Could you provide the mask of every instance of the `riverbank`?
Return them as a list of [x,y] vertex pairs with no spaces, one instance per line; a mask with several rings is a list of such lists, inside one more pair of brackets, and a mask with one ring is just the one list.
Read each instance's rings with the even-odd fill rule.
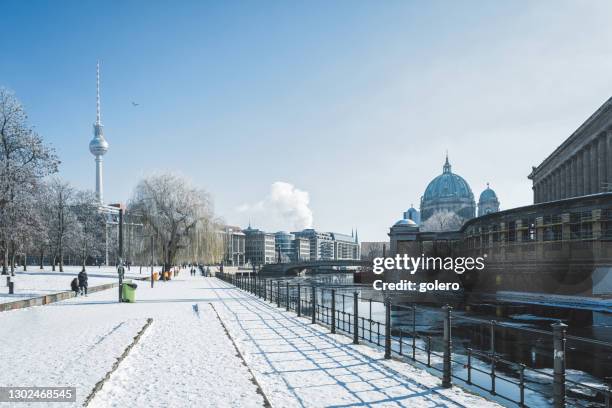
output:
[[[107,378],[91,399],[90,406],[231,406],[266,406],[267,399],[271,406],[306,407],[361,405],[392,406],[467,406],[494,407],[499,405],[458,388],[442,389],[438,378],[424,370],[396,361],[383,360],[381,352],[366,345],[352,345],[347,337],[330,334],[324,329],[235,288],[215,278],[191,277],[183,271],[176,279],[154,285],[138,285],[135,304],[117,303],[115,291],[109,290],[40,307],[29,308],[0,314],[0,322],[6,346],[0,350],[0,357],[10,369],[0,373],[0,385],[24,386],[40,384],[77,387],[77,402],[72,406],[81,406],[100,380]],[[147,319],[153,320],[117,367],[113,365],[147,323]]]

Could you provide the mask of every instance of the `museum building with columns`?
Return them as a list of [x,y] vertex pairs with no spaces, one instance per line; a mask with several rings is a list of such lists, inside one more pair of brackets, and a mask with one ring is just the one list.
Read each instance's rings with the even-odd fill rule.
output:
[[533,168],[529,178],[533,183],[534,204],[599,193],[612,191],[612,98],[610,98],[578,128],[575,132],[558,147],[539,165]]
[[[612,188],[612,97],[592,115],[538,166],[534,167],[529,177],[533,182],[534,204],[499,211],[479,212],[479,217],[468,219],[457,231],[431,232],[421,231],[416,223],[398,222],[390,230],[390,255],[407,254],[411,256],[472,257],[486,257],[485,268],[481,271],[472,271],[459,275],[442,271],[426,271],[413,275],[425,280],[460,281],[466,292],[505,293],[528,293],[583,296],[612,296]],[[402,280],[402,271],[387,271],[384,278],[388,281]],[[492,192],[484,191],[480,201],[497,205]]]

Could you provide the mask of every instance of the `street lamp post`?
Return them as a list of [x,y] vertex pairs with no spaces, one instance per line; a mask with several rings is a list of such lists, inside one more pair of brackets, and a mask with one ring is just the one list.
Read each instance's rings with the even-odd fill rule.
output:
[[154,238],[152,234],[151,234],[150,238],[151,250],[151,274],[150,278],[151,282],[151,288],[155,287],[154,286]]
[[122,287],[124,274],[123,259],[122,261],[123,255],[123,209],[119,207],[119,225],[118,229],[119,235],[118,261],[118,267],[117,269],[119,281],[118,298],[119,302],[122,302]]

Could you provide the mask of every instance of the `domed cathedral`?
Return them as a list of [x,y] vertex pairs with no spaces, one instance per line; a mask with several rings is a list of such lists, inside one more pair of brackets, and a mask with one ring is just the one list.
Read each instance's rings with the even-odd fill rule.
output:
[[421,224],[429,218],[435,213],[439,211],[449,211],[454,213],[465,220],[470,219],[475,217],[475,210],[476,206],[474,196],[468,183],[460,176],[452,172],[447,153],[445,164],[443,166],[443,173],[432,180],[427,187],[424,194],[421,199]]
[[499,212],[500,204],[495,191],[490,188],[489,183],[487,183],[487,187],[480,195],[478,205],[478,216],[480,216],[496,212]]

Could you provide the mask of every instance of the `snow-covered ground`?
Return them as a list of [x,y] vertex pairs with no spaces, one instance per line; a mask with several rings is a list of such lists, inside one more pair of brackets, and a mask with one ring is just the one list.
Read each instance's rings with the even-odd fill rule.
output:
[[[0,303],[4,303],[36,297],[64,291],[69,291],[71,281],[81,270],[81,266],[64,266],[64,272],[52,271],[51,267],[47,266],[42,270],[35,266],[29,266],[27,271],[23,272],[20,268],[11,279],[14,283],[15,293],[11,295],[8,294],[8,289],[5,275],[0,275]],[[115,267],[100,267],[88,266],[86,270],[88,274],[88,286],[94,286],[108,283],[117,282],[117,272]],[[132,267],[130,272],[126,271],[126,276],[131,278],[146,277],[150,272],[150,268],[142,268],[142,274],[139,274],[139,267]],[[154,270],[159,271],[159,267]]]
[[180,406],[241,407],[264,406],[264,394],[275,407],[370,406],[465,406],[492,407],[498,405],[454,387],[449,390],[442,389],[438,378],[422,370],[401,362],[383,360],[381,352],[365,345],[354,346],[346,336],[328,334],[327,330],[232,287],[214,278],[191,277],[184,270],[179,277],[169,282],[158,282],[153,289],[145,282],[139,283],[136,304],[117,304],[115,290],[109,290],[48,305],[0,313],[0,337],[3,341],[0,356],[4,370],[0,370],[0,386],[77,386],[77,402],[72,406],[81,406],[94,387],[108,372],[149,318],[154,319],[142,336],[92,399],[90,406],[100,407],[117,406]]

